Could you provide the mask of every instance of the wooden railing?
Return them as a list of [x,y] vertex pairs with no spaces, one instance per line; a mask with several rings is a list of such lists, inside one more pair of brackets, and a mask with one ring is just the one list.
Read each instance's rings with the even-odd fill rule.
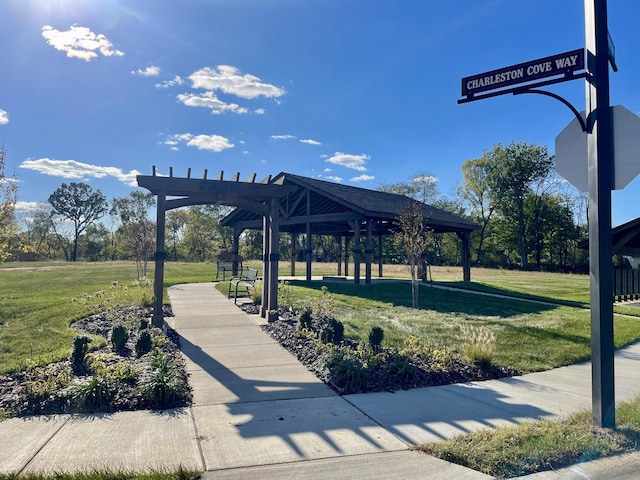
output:
[[614,269],[614,301],[619,302],[640,299],[640,270],[626,269]]

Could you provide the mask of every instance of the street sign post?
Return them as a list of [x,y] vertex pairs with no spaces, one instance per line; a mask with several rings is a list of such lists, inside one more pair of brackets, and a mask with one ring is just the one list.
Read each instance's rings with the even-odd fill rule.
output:
[[[609,85],[609,62],[616,72],[615,47],[608,31],[607,0],[584,0],[585,17],[586,63],[583,50],[576,50],[483,73],[462,79],[462,98],[457,103],[464,103],[510,93],[514,94],[531,93],[545,94],[562,102],[572,110],[582,131],[587,131],[587,141],[589,208],[589,257],[590,279],[592,367],[592,403],[594,424],[601,427],[615,428],[615,398],[613,326],[613,276],[611,218],[611,191],[615,184],[614,164],[613,116],[610,110]],[[537,88],[578,78],[586,78],[586,114],[584,118],[568,101],[555,94]],[[587,64],[588,72],[580,72]]]

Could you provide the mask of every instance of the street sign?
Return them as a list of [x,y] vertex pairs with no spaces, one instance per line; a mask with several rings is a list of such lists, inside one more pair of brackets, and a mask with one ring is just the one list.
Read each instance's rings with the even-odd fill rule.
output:
[[468,77],[462,78],[462,97],[471,98],[478,93],[500,89],[508,86],[525,83],[544,78],[568,74],[585,68],[584,55],[584,49],[575,50],[514,65]]
[[[640,118],[623,106],[618,105],[611,107],[613,125],[614,173],[614,184],[612,188],[618,190],[622,189],[640,173]],[[587,139],[587,134],[583,131],[577,118],[569,123],[555,139],[555,155],[556,171],[578,189],[583,192],[588,192]],[[586,113],[581,112],[583,119]]]

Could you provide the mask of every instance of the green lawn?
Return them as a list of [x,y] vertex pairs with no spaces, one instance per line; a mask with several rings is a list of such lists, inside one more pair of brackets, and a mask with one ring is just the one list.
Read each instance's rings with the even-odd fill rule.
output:
[[628,402],[622,402],[616,407],[617,430],[597,428],[593,426],[591,412],[579,412],[559,421],[544,420],[490,429],[484,429],[471,433],[457,436],[448,440],[420,445],[416,449],[424,452],[498,478],[509,478],[546,470],[551,470],[598,458],[635,450],[640,438],[640,397]]
[[[444,291],[422,285],[421,310],[410,309],[410,289],[407,282],[394,283],[390,280],[357,286],[349,282],[291,282],[291,289],[301,305],[321,296],[320,288],[325,283],[335,300],[339,318],[345,323],[347,336],[364,338],[373,325],[385,329],[385,345],[400,345],[408,335],[416,335],[434,344],[445,344],[458,349],[463,342],[460,326],[471,324],[484,326],[495,334],[497,341],[495,362],[525,371],[541,370],[588,359],[590,354],[589,311],[584,309],[475,295],[462,291]],[[112,305],[119,303],[143,304],[152,301],[153,291],[149,286],[135,286],[136,271],[134,263],[123,262],[41,264],[9,263],[0,266],[0,373],[23,368],[28,365],[45,363],[67,357],[75,332],[69,328],[70,321],[85,315],[103,303],[94,293],[104,290]],[[490,286],[508,293],[529,294],[534,290],[537,297],[583,303],[588,281],[586,276],[500,270],[473,269],[473,281],[466,287],[483,288]],[[215,275],[215,265],[206,263],[190,264],[167,262],[165,268],[165,286],[178,283],[212,281]],[[640,320],[616,315],[615,325],[616,345],[621,346],[640,339]],[[458,283],[462,272],[458,267],[433,267],[433,281]],[[408,278],[407,269],[402,266],[385,266],[385,275]],[[337,275],[336,264],[319,264],[313,275]],[[282,261],[279,272],[289,274],[290,265]],[[304,264],[297,264],[297,274],[304,274]],[[148,278],[153,278],[153,266],[151,262]],[[111,288],[112,282],[118,282],[119,288]],[[640,314],[639,308],[625,307]],[[260,268],[259,262],[249,263]]]
[[[98,310],[101,304],[108,308],[113,308],[118,304],[148,304],[153,299],[153,289],[149,286],[136,284],[136,265],[128,262],[103,262],[99,263],[58,263],[52,264],[28,263],[8,263],[0,266],[0,373],[19,370],[31,365],[43,364],[67,358],[77,332],[69,328],[70,322]],[[210,264],[177,264],[167,263],[165,270],[167,283],[212,281],[216,269]],[[95,296],[99,291],[105,295]],[[117,287],[113,287],[113,282],[117,282]]]
[[[305,304],[312,304],[322,297],[321,286],[326,285],[335,303],[336,315],[345,324],[345,336],[365,340],[372,326],[381,326],[386,333],[383,345],[399,347],[407,336],[415,335],[435,345],[445,345],[461,351],[465,340],[460,327],[470,324],[487,328],[496,336],[495,362],[527,372],[543,370],[590,359],[590,315],[588,310],[560,305],[537,303],[510,298],[498,298],[461,291],[449,291],[422,285],[420,292],[420,310],[411,309],[410,283],[387,281],[358,286],[348,282],[311,282],[291,281],[288,286],[294,291],[293,302],[298,309]],[[615,315],[615,343],[618,348],[640,339],[640,319]]]

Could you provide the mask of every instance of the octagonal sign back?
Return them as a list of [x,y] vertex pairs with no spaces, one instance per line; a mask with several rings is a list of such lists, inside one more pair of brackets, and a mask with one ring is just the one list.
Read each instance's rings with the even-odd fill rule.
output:
[[[625,107],[619,105],[611,107],[613,124],[614,158],[614,190],[622,189],[640,173],[640,118]],[[555,139],[555,153],[556,171],[578,189],[584,192],[588,192],[588,170],[587,133],[582,131],[579,120],[574,118]],[[585,113],[581,112],[583,119],[585,118]]]

